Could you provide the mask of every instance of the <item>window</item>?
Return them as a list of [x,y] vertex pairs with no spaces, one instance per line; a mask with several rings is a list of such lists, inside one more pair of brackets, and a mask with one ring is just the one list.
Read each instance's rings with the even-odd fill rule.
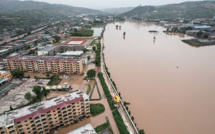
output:
[[19,125],[18,128],[22,127],[22,125]]
[[27,120],[24,121],[27,122]]
[[40,124],[38,125],[36,126],[39,127],[42,125]]
[[38,131],[42,129],[42,127],[37,129],[39,130]]
[[13,127],[13,126],[9,126],[8,129],[14,128]]
[[72,107],[70,106],[70,105],[66,107],[68,108]]
[[15,132],[15,130],[14,130],[10,131],[8,132],[11,133]]
[[22,127],[20,130],[19,128],[19,131],[23,131]]
[[36,124],[32,124],[31,127],[34,127],[35,125]]
[[41,118],[44,117],[45,117],[44,113],[42,116],[41,114]]
[[35,120],[39,119],[39,116],[38,116],[34,118],[36,119]]
[[[17,122],[17,124],[20,124],[20,122]],[[1,131],[1,127],[0,129]]]

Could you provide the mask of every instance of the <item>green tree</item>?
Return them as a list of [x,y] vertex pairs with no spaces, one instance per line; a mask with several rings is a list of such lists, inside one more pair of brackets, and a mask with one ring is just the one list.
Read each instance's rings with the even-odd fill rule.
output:
[[87,59],[89,60],[91,57],[92,56],[88,56]]
[[30,30],[27,34],[27,35],[31,35],[31,34]]
[[34,86],[32,91],[36,94],[38,100],[41,100],[42,98],[42,94],[41,87],[39,86]]
[[134,121],[134,117],[133,116],[131,117],[132,121]]
[[60,37],[58,36],[53,36],[55,44],[56,42],[57,44],[60,40]]
[[24,75],[24,71],[23,71],[18,68],[14,69],[12,72],[12,76],[16,78],[22,78]]
[[10,110],[13,110],[12,106],[10,104]]
[[48,74],[47,72],[46,77],[49,78],[50,76],[49,72]]
[[27,92],[24,97],[25,97],[25,99],[29,101],[30,103],[32,99],[32,96],[30,92]]
[[95,69],[91,69],[87,71],[87,77],[92,79],[93,78],[96,76],[96,73]]
[[85,54],[87,50],[86,48],[85,48],[82,49]]
[[145,134],[145,132],[142,128],[140,131],[139,129],[139,134]]
[[94,45],[93,48],[92,48],[94,52],[96,51],[96,47]]
[[43,86],[42,94],[45,96],[47,96],[50,91],[51,90],[46,90]]
[[203,33],[202,31],[198,32],[197,32],[196,36],[199,37],[200,37],[204,34]]

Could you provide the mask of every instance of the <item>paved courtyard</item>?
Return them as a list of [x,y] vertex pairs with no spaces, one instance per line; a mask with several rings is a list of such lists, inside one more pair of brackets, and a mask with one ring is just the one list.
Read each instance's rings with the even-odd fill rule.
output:
[[13,83],[17,84],[17,86],[9,91],[7,95],[6,95],[0,99],[0,113],[4,113],[2,112],[10,110],[10,106],[13,106],[11,107],[15,108],[22,105],[27,104],[28,102],[24,97],[24,95],[28,92],[29,92],[33,95],[36,95],[32,92],[33,86],[39,85],[40,86],[45,86],[50,81],[48,80],[41,80],[42,84],[38,84],[39,81],[37,81],[34,79],[26,79],[26,78],[22,80],[16,79],[12,80],[11,83]]

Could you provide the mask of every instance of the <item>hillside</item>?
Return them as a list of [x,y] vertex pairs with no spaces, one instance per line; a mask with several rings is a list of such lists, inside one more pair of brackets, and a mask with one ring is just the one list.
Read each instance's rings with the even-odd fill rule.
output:
[[28,10],[28,11],[32,10],[45,11],[49,14],[49,12],[52,13],[54,12],[63,15],[70,15],[85,14],[102,14],[102,12],[101,11],[84,8],[70,6],[57,4],[51,4],[43,2],[27,1],[9,0],[0,0],[0,13],[12,13],[24,10]]
[[101,10],[104,12],[112,14],[120,14],[130,11],[136,7],[124,7],[120,8],[113,8]]
[[57,4],[51,4],[43,2],[28,1],[10,0],[0,0],[0,34],[3,34],[3,31],[13,31],[15,27],[19,32],[26,31],[28,31],[39,26],[40,26],[62,19],[69,18],[67,17],[73,15],[88,14],[103,14],[101,11],[84,8],[70,6]]
[[140,17],[154,19],[174,19],[179,17],[188,18],[186,19],[201,18],[210,18],[214,16],[215,16],[215,1],[198,1],[194,2],[186,2],[178,4],[174,4],[159,6],[153,7],[155,6],[140,6],[128,12],[121,14],[123,16],[131,17],[135,16]]

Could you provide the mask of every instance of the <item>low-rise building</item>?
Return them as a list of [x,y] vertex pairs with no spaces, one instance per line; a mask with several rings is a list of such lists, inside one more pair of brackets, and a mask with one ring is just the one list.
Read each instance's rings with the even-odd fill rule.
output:
[[91,124],[87,124],[87,125],[82,126],[73,130],[66,134],[97,134],[95,130],[94,129]]
[[25,134],[29,133],[34,134],[48,134],[51,130],[56,128],[62,125],[68,125],[82,120],[82,119],[90,116],[90,112],[89,99],[88,95],[82,90],[77,90],[77,91],[48,100],[44,101],[34,104],[18,109],[8,112],[0,116],[0,133],[2,134],[6,133],[13,134]]
[[9,72],[11,71],[6,71],[0,70],[0,84],[1,84],[11,79],[12,77],[11,73]]

